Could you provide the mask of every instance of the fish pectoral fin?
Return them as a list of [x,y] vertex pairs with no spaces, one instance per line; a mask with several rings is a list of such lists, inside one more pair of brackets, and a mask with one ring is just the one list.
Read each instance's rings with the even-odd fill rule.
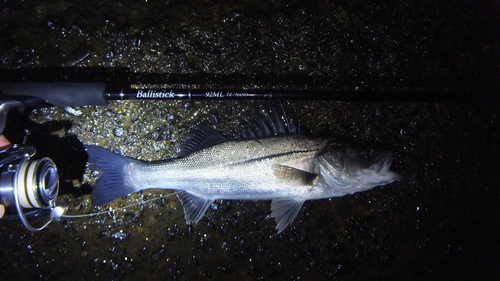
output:
[[272,210],[271,217],[275,217],[277,224],[276,229],[278,230],[278,234],[282,232],[287,226],[291,224],[297,215],[303,205],[304,201],[299,201],[289,198],[281,198],[279,199],[273,199],[271,205],[271,212]]
[[194,195],[184,191],[177,191],[177,196],[183,207],[185,215],[186,223],[189,224],[189,223],[196,224],[204,215],[208,208],[214,201],[214,200],[201,197]]
[[292,185],[298,185],[309,186],[314,184],[318,177],[318,175],[314,173],[309,173],[309,172],[294,168],[286,165],[274,164],[272,166],[273,174],[278,178],[283,181],[290,183]]

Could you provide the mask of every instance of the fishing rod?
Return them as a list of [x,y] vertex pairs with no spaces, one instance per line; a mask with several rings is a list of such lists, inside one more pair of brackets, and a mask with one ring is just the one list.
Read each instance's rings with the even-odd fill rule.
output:
[[203,100],[320,100],[353,101],[407,102],[479,102],[494,103],[500,102],[500,98],[498,94],[478,92],[471,93],[465,92],[421,92],[359,91],[324,91],[290,90],[244,89],[227,89],[167,88],[133,88],[129,87],[115,88],[107,87],[106,83],[100,82],[17,82],[13,83],[0,83],[0,114],[12,108],[19,107],[28,107],[32,108],[49,107],[86,106],[90,105],[104,106],[111,100],[184,100],[188,101]]

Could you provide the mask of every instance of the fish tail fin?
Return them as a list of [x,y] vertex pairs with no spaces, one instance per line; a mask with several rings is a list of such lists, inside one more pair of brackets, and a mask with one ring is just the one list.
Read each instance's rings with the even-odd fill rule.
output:
[[138,191],[134,186],[127,182],[127,178],[124,174],[124,168],[129,164],[138,160],[136,160],[120,155],[116,154],[98,146],[88,145],[84,146],[88,156],[88,166],[90,170],[98,172],[98,177],[92,189],[92,201],[95,206],[99,206]]

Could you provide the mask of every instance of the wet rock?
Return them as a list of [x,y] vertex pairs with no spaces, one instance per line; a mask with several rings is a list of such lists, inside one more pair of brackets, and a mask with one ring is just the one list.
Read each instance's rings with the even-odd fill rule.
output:
[[45,246],[55,246],[59,242],[61,235],[60,233],[53,233],[45,242]]
[[89,57],[92,54],[93,50],[93,46],[86,42],[84,42],[79,45],[69,53],[66,60],[69,65],[73,66],[83,61]]
[[163,245],[160,247],[152,253],[151,257],[153,261],[159,260],[163,258],[165,254],[165,248]]

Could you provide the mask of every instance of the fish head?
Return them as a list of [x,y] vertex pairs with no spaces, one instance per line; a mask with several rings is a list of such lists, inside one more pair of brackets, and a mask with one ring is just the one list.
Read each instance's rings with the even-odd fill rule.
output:
[[389,184],[402,178],[398,173],[390,170],[390,167],[394,158],[393,153],[374,153],[370,154],[348,148],[343,148],[338,146],[330,145],[316,156],[313,161],[315,171],[319,176],[317,184],[322,185],[330,192],[332,197],[342,196],[371,189],[377,186]]

